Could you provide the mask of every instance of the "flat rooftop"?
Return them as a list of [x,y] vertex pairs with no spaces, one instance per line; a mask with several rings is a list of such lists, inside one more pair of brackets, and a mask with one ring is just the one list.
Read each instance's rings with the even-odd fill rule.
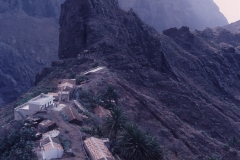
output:
[[49,92],[48,95],[53,96],[58,96],[58,93],[55,93]]
[[29,110],[29,106],[28,103],[25,103],[13,109],[16,110],[20,109]]
[[27,104],[23,106],[22,105],[21,109],[29,110],[29,105]]
[[50,94],[49,96],[43,95],[45,96],[40,96],[33,98],[35,99],[29,100],[31,101],[38,102],[49,99],[50,98]]

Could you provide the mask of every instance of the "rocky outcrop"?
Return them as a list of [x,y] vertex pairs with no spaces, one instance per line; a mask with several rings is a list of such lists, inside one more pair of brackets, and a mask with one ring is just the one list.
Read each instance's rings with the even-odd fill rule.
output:
[[65,0],[43,0],[39,1],[33,0],[0,0],[0,48],[1,52],[0,75],[0,107],[7,103],[11,102],[31,87],[34,83],[35,75],[45,67],[50,66],[51,62],[52,61],[57,59],[59,29],[58,20],[60,13],[60,5]]
[[183,0],[179,1],[173,0],[119,0],[120,6],[127,11],[131,8],[136,12],[143,21],[152,26],[160,32],[165,29],[172,28],[170,27],[175,27],[188,26],[192,30],[197,29],[202,30],[208,27],[222,26],[228,24],[227,20],[224,16],[219,10],[216,4],[211,0],[204,0],[200,1],[196,0]]
[[[90,64],[79,64],[80,60],[76,57],[82,56],[83,50],[88,49],[90,52],[89,59],[96,61],[108,67],[111,70],[113,77],[107,82],[101,84],[106,86],[110,81],[114,84],[121,94],[121,98],[120,102],[133,120],[141,125],[151,134],[162,140],[165,149],[166,159],[205,159],[217,154],[226,160],[231,159],[235,160],[240,159],[240,145],[237,140],[240,136],[240,111],[239,107],[240,103],[239,93],[240,87],[240,74],[239,70],[240,66],[240,52],[236,46],[239,46],[238,35],[222,30],[217,31],[212,29],[208,29],[201,31],[190,32],[189,27],[173,28],[163,31],[164,35],[159,34],[152,28],[142,22],[132,10],[125,12],[119,8],[117,0],[106,0],[102,1],[96,0],[67,0],[62,6],[62,12],[60,18],[60,43],[58,55],[65,65],[63,66],[54,65],[52,73],[44,79],[52,79],[55,71],[64,70],[64,72],[74,72],[79,73],[78,67],[81,70]],[[227,144],[231,147],[226,150]]]
[[228,30],[233,33],[240,33],[240,20],[238,21],[237,21],[228,25],[223,26],[224,29]]

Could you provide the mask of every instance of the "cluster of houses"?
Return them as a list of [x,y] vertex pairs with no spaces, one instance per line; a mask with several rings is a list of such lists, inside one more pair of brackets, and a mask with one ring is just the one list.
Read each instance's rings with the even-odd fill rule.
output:
[[[14,109],[14,119],[16,120],[31,119],[31,125],[36,128],[38,133],[37,135],[41,138],[40,142],[41,154],[42,159],[47,160],[57,158],[61,158],[64,153],[64,149],[60,142],[58,138],[57,138],[60,133],[57,129],[56,131],[57,125],[53,120],[48,119],[44,119],[38,118],[37,114],[46,113],[50,109],[57,108],[59,103],[63,101],[66,103],[70,101],[71,95],[76,87],[76,79],[63,79],[58,85],[58,92],[54,93],[43,94],[43,93],[36,97],[30,100],[26,103],[19,106]],[[101,139],[90,137],[85,140],[84,143],[85,149],[92,160],[115,160],[110,151],[109,150],[109,146],[106,139]],[[83,117],[78,113],[77,109],[69,105],[61,108],[61,112],[68,122],[75,125],[81,126],[83,121]],[[111,115],[110,111],[98,105],[94,110],[95,114],[101,118],[107,115]]]
[[58,92],[54,93],[49,93],[47,94],[54,97],[55,101],[60,101],[58,102],[64,101],[68,102],[70,99],[70,97],[74,91],[75,88],[76,90],[76,79],[63,79],[58,85]]

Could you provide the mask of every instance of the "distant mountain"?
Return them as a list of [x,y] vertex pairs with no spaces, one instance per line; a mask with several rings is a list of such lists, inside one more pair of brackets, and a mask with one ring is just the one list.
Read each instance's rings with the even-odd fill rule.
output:
[[232,23],[228,25],[223,26],[222,28],[223,28],[232,32],[233,33],[240,33],[240,19],[239,21]]
[[65,1],[63,0],[0,0],[0,106],[12,101],[21,94],[29,89],[33,84],[35,75],[45,67],[50,65],[50,62],[57,59],[58,41],[59,29],[58,20],[60,13],[60,5]]
[[211,0],[119,0],[119,3],[122,8],[127,11],[131,8],[137,13],[140,18],[148,24],[152,26],[160,32],[165,29],[169,28],[174,27],[188,26],[192,30],[196,29],[201,30],[205,29],[207,27],[211,27],[222,26],[228,24],[227,20],[224,16],[219,10],[218,6]]

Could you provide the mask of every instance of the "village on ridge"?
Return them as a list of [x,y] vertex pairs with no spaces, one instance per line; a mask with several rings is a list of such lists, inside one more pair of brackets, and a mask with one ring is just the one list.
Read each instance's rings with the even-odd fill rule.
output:
[[[50,93],[46,94],[42,93],[36,97],[32,98],[27,102],[19,106],[14,109],[14,120],[18,121],[22,120],[26,120],[29,122],[24,125],[31,125],[32,128],[37,131],[37,135],[36,135],[39,139],[39,147],[34,149],[34,151],[37,155],[39,159],[47,160],[64,157],[64,152],[79,154],[79,156],[87,154],[92,160],[115,160],[115,159],[109,150],[109,140],[106,138],[101,139],[93,137],[89,137],[83,140],[82,133],[80,132],[80,128],[83,124],[84,120],[88,119],[88,117],[78,112],[78,110],[85,110],[83,106],[76,100],[72,99],[74,90],[81,86],[76,86],[76,79],[62,79],[59,83],[57,87],[58,88],[56,93]],[[74,134],[71,138],[72,142],[71,148],[66,151],[60,142],[58,136],[61,134],[65,134],[71,130],[71,133]],[[95,116],[102,118],[111,115],[110,111],[101,106],[97,106],[94,110]],[[83,74],[88,74],[91,72],[97,72],[104,67],[99,67]],[[80,147],[84,153],[78,151]]]

